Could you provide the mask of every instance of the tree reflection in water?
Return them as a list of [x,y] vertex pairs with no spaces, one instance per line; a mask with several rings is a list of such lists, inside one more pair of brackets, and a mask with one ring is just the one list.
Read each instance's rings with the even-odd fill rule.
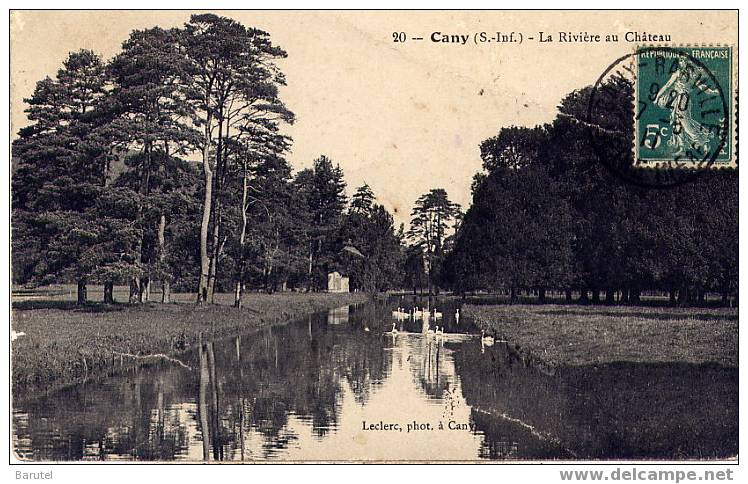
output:
[[694,365],[679,363],[653,364],[618,363],[602,365],[561,368],[553,375],[524,360],[507,345],[500,344],[488,349],[483,356],[462,346],[455,354],[456,370],[462,380],[466,400],[473,408],[475,424],[487,435],[485,452],[492,458],[492,439],[497,435],[510,435],[496,427],[502,421],[487,416],[503,416],[504,421],[520,423],[536,437],[520,444],[521,453],[534,458],[564,457],[585,459],[654,458],[680,459],[721,458],[737,455],[738,429],[738,370],[714,365]]
[[[201,427],[206,429],[204,442],[210,442],[213,459],[269,458],[295,442],[299,437],[287,431],[290,414],[303,422],[310,422],[315,437],[322,438],[336,428],[343,383],[348,384],[360,406],[365,404],[372,388],[384,379],[389,364],[380,344],[375,344],[380,335],[363,333],[359,326],[340,319],[341,311],[335,311],[335,318],[323,315],[309,317],[304,324],[292,324],[233,339],[231,345],[205,344],[199,360],[201,380],[200,409],[206,408],[211,418],[201,418]],[[261,455],[248,455],[247,437],[254,432],[259,433],[264,438]],[[375,316],[369,304],[359,309],[356,320]]]
[[[180,356],[193,370],[157,364],[63,390],[49,396],[14,403],[14,446],[21,457],[38,460],[127,459],[150,460],[384,459],[433,460],[664,457],[671,458],[731,456],[737,452],[737,371],[713,366],[616,364],[593,367],[562,368],[553,376],[522,360],[505,345],[498,344],[482,352],[478,337],[461,341],[424,335],[425,323],[413,320],[397,321],[398,336],[390,335],[393,308],[427,307],[426,301],[399,299],[388,304],[370,303],[222,340],[201,342],[193,351]],[[382,421],[470,426],[469,430],[388,433],[362,431],[362,422]],[[455,321],[455,305],[444,299],[430,301],[445,315],[439,323],[447,334],[475,330],[467,320]]]

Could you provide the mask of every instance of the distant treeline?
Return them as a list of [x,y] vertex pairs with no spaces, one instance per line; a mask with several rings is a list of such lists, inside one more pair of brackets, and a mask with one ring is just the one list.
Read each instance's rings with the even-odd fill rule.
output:
[[480,145],[484,171],[474,177],[472,203],[457,233],[454,249],[446,256],[441,273],[442,284],[460,292],[479,289],[505,290],[515,298],[519,290],[536,292],[542,301],[548,289],[565,291],[570,301],[572,290],[581,294],[581,299],[612,302],[617,292],[624,302],[637,302],[643,290],[669,291],[671,303],[690,304],[702,302],[707,292],[721,293],[724,303],[732,296],[738,297],[738,170],[706,169],[692,175],[666,178],[654,171],[640,173],[642,183],[631,183],[633,99],[631,83],[618,77],[596,93],[607,98],[603,104],[614,108],[606,126],[590,126],[586,121],[591,88],[575,91],[563,99],[554,122],[533,128],[507,127]]
[[13,145],[12,204],[12,247],[14,283],[38,285],[61,282],[78,282],[78,302],[85,303],[87,283],[104,284],[104,302],[113,302],[113,286],[122,283],[130,285],[130,302],[148,301],[154,280],[160,283],[163,302],[169,302],[171,290],[197,292],[198,302],[211,302],[216,291],[235,291],[235,304],[240,307],[244,288],[325,290],[328,271],[339,270],[351,277],[351,287],[371,292],[400,286],[404,255],[402,226],[397,232],[392,216],[376,200],[367,184],[358,189],[348,203],[342,169],[323,155],[310,167],[294,174],[286,158],[292,140],[280,130],[295,118],[279,97],[279,88],[287,82],[275,62],[287,54],[271,42],[267,33],[212,14],[194,15],[182,28],[134,30],[117,55],[107,61],[87,49],[71,53],[55,77],[39,81],[32,96],[26,100],[29,126],[21,129]]
[[130,284],[130,302],[146,302],[156,281],[166,303],[172,290],[197,292],[197,302],[211,302],[216,291],[234,291],[236,305],[241,307],[243,290],[324,290],[331,270],[349,276],[351,289],[381,291],[398,288],[465,291],[477,289],[544,294],[545,290],[581,291],[583,298],[611,297],[618,290],[634,301],[642,290],[666,290],[685,304],[701,299],[707,291],[737,295],[738,172],[709,170],[694,179],[671,188],[644,188],[622,181],[601,158],[600,147],[616,144],[600,138],[593,149],[589,130],[623,134],[630,147],[632,87],[621,82],[604,90],[605,106],[620,108],[620,127],[613,119],[601,130],[584,122],[590,90],[586,88],[566,96],[553,123],[533,128],[506,127],[479,147],[484,169],[474,177],[472,205],[465,215],[440,187],[417,198],[408,230],[398,227],[366,183],[347,200],[343,170],[325,155],[315,159],[312,167],[294,173],[286,158],[292,142],[282,129],[295,119],[278,94],[287,81],[275,63],[287,53],[271,43],[267,33],[212,14],[193,15],[182,28],[135,30],[112,59],[105,60],[87,49],[71,53],[54,78],[41,79],[27,102],[29,126],[22,128],[13,144],[12,203],[12,282],[35,285],[77,281],[79,302],[85,303],[87,283],[104,284],[104,302],[112,302],[114,284]]

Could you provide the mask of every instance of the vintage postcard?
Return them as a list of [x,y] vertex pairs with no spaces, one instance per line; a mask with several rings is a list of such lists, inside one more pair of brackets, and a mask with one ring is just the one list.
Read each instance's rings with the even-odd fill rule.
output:
[[[11,10],[10,17],[11,376],[11,461],[20,463],[91,462],[273,463],[344,462],[570,463],[627,461],[736,463],[739,452],[738,335],[738,12],[734,10],[585,11]],[[719,479],[703,466],[689,480]],[[655,479],[645,467],[635,469],[634,480]]]

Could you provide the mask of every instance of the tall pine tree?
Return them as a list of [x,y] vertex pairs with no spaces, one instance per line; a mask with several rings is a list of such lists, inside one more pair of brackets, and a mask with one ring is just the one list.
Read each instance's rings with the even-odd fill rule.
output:
[[92,51],[83,50],[70,54],[54,79],[48,78],[38,82],[32,96],[25,100],[30,107],[26,110],[31,125],[20,130],[19,137],[13,144],[13,153],[17,163],[12,183],[14,253],[22,260],[18,282],[46,283],[76,281],[78,303],[85,303],[87,296],[86,285],[107,251],[102,248],[111,244],[113,231],[123,227],[113,227],[97,213],[99,199],[109,179],[111,144],[107,138],[106,119],[100,108],[102,100],[106,97],[108,81],[105,67],[100,57]]

